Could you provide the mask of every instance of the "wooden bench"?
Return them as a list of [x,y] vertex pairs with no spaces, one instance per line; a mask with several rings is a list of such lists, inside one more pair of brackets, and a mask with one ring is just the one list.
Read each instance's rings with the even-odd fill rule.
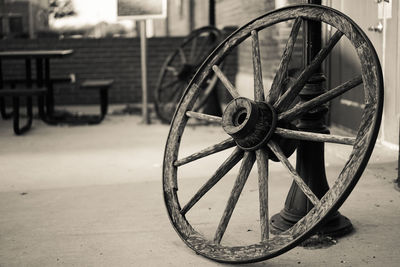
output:
[[[43,86],[46,84],[44,80],[40,81],[41,85],[38,85],[39,80],[35,79],[32,79],[28,81],[26,79],[20,78],[15,78],[13,79],[6,79],[2,81],[2,84],[11,87],[13,90],[18,84],[18,86],[30,84],[35,84],[38,86]],[[59,77],[55,78],[51,78],[49,82],[47,90],[53,90],[54,83],[55,84],[68,83],[72,83],[74,82],[74,78],[70,77]],[[6,107],[4,99],[0,98],[0,114],[3,119],[7,119],[12,118],[12,113],[7,113],[6,111]],[[53,104],[48,101],[45,102],[50,106]],[[49,110],[49,107],[46,108]]]
[[[57,78],[52,78],[50,79],[50,83],[54,84],[63,83],[71,83],[74,81],[70,78],[72,77],[55,77]],[[7,79],[3,80],[3,84],[12,85],[21,84],[25,84],[27,83],[26,79],[18,78],[14,78],[16,79]],[[33,84],[37,84],[38,80],[36,79],[31,79],[30,83],[31,82]],[[42,83],[45,83],[45,80],[43,80]]]
[[100,102],[100,114],[98,115],[87,115],[88,117],[89,124],[97,124],[101,122],[105,117],[107,113],[108,109],[108,90],[112,85],[115,81],[112,79],[89,79],[85,80],[81,83],[80,88],[86,90],[98,90],[99,94]]
[[[32,106],[32,96],[40,96],[45,95],[47,89],[43,88],[20,88],[16,89],[0,89],[0,97],[6,97],[4,96],[12,97],[12,101],[13,105],[12,106],[13,128],[16,135],[20,135],[24,133],[30,129],[32,124],[33,117]],[[26,97],[27,101],[26,105],[27,109],[27,116],[28,116],[26,124],[20,128],[20,116],[19,112],[20,104],[20,97]]]
[[105,117],[107,113],[108,109],[108,90],[112,85],[115,81],[112,79],[88,79],[83,81],[80,85],[80,89],[87,90],[98,90],[99,94],[100,102],[100,114],[97,115],[83,114],[76,115],[72,114],[63,114],[57,118],[57,123],[62,123],[75,125],[90,124],[99,124]]
[[80,87],[83,89],[92,90],[97,90],[99,91],[100,103],[100,111],[99,122],[104,119],[107,113],[108,109],[108,90],[114,82],[114,80],[110,79],[103,79],[105,80],[97,79],[90,79],[83,81]]
[[[80,89],[89,90],[98,90],[99,94],[100,102],[100,115],[92,115],[86,114],[80,115],[74,114],[67,112],[62,112],[58,114],[54,114],[51,118],[46,116],[44,111],[44,107],[41,103],[43,103],[43,99],[39,98],[39,116],[47,123],[52,125],[61,124],[81,125],[84,124],[99,124],[105,117],[107,113],[108,109],[108,90],[112,85],[115,81],[112,79],[88,79],[83,81],[80,85]],[[18,106],[19,106],[19,101],[17,96],[22,96],[28,94],[27,96],[31,94],[39,94],[36,90],[27,92],[26,90],[16,89],[12,89],[10,90],[0,90],[3,94],[0,94],[0,101],[2,98],[2,96],[8,96],[15,95]],[[8,80],[5,82],[13,87],[17,84],[23,83],[25,81],[15,79],[17,80]],[[67,82],[70,80],[61,78],[52,80],[52,82]],[[45,89],[39,89],[41,95],[43,90],[48,95],[49,88]],[[2,110],[3,119],[6,114],[4,109]],[[31,110],[31,104],[26,107]],[[15,115],[14,117],[14,124],[15,122]]]

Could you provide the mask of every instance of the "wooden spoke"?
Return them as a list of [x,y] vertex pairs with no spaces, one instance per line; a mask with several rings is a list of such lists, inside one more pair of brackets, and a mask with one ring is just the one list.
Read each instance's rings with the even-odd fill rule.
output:
[[197,47],[199,47],[199,49],[197,49],[196,54],[193,61],[191,62],[196,66],[198,67],[204,60],[206,56],[208,56],[211,51],[209,51],[211,48],[213,44],[213,42],[209,42],[211,37],[211,35],[208,36],[203,38],[202,39],[200,43]]
[[239,174],[236,180],[230,196],[226,206],[225,210],[221,219],[214,237],[214,242],[219,244],[225,232],[230,219],[234,209],[236,205],[240,195],[249,175],[255,160],[255,156],[253,152],[245,152],[242,163],[239,172]]
[[216,80],[218,79],[216,75],[213,75],[211,78],[206,81],[206,86],[203,87],[205,87],[204,94],[205,96],[209,96],[211,92],[214,88],[215,87],[209,85],[211,84],[211,85],[215,84]]
[[191,45],[190,54],[189,59],[191,63],[195,63],[195,61],[194,61],[197,48],[197,38],[194,38]]
[[229,92],[233,98],[237,98],[240,97],[240,96],[237,90],[228,79],[225,75],[216,64],[212,68],[215,73],[224,85]]
[[181,81],[179,80],[174,80],[164,85],[161,89],[164,90],[179,83]]
[[264,101],[264,91],[262,73],[260,51],[258,35],[257,31],[253,30],[252,32],[251,30],[252,46],[252,59],[253,63],[254,79],[254,99],[257,101]]
[[168,66],[167,65],[166,70],[172,72],[174,76],[177,76],[178,74],[178,72],[176,68],[172,66]]
[[280,91],[287,74],[289,64],[297,37],[302,21],[302,20],[299,16],[294,22],[292,29],[285,48],[277,71],[272,83],[271,88],[269,92],[268,99],[269,103],[275,103],[279,96]]
[[165,99],[170,103],[178,103],[182,95],[184,88],[185,90],[185,86],[184,82],[180,81],[177,83],[175,83],[172,89],[168,98]]
[[320,142],[326,142],[333,143],[350,145],[354,145],[356,140],[356,138],[352,137],[348,137],[335,135],[316,133],[286,129],[280,128],[275,128],[275,133],[283,137],[293,139],[309,141]]
[[270,140],[268,144],[269,147],[281,162],[287,169],[293,178],[296,183],[302,191],[313,204],[314,205],[318,205],[316,204],[320,201],[319,200],[311,190],[305,183],[299,175],[295,169],[289,161],[285,156],[283,152],[280,148],[274,141]]
[[192,111],[187,111],[186,114],[189,117],[210,122],[215,122],[220,123],[222,122],[222,118],[220,117],[206,114]]
[[181,210],[180,213],[183,215],[187,213],[201,198],[203,196],[216,184],[218,183],[220,179],[226,175],[243,157],[243,150],[236,148],[233,152],[222,164],[216,171],[213,175],[196,193],[189,201]]
[[219,143],[212,146],[206,148],[198,152],[191,154],[191,155],[181,159],[175,161],[174,164],[175,167],[178,167],[188,163],[196,160],[210,155],[227,149],[232,147],[236,145],[235,141],[231,138],[229,138]]
[[278,115],[278,120],[284,120],[291,121],[295,119],[313,108],[323,104],[344,93],[353,88],[357,86],[363,82],[361,75],[356,77],[331,90],[330,90],[319,96],[314,98],[311,100],[304,103],[300,104],[289,110]]
[[188,62],[183,49],[180,47],[178,49],[182,64],[186,64]]
[[343,35],[343,32],[337,31],[331,38],[323,49],[321,49],[309,65],[304,69],[295,82],[278,100],[274,105],[278,112],[286,110],[304,86],[308,80],[314,73],[323,61],[331,51]]
[[260,149],[256,151],[256,155],[258,170],[259,197],[260,207],[260,215],[261,237],[261,241],[266,241],[269,237],[269,226],[268,195],[268,152],[264,149]]

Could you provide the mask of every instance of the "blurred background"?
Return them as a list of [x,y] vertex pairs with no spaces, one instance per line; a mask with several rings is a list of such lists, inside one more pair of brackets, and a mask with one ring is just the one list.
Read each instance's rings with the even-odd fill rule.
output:
[[[76,75],[77,83],[84,79],[100,77],[114,79],[115,83],[109,97],[110,104],[141,104],[141,93],[139,22],[134,20],[117,18],[117,0],[98,1],[92,0],[0,0],[0,50],[33,49],[74,49],[74,55],[61,61],[54,60],[52,76]],[[293,4],[303,3],[303,0],[168,0],[166,18],[146,21],[146,35],[148,39],[148,73],[149,101],[152,102],[153,94],[159,72],[166,57],[193,30],[210,24],[210,18],[215,17],[215,26],[221,30],[227,27],[239,27],[253,19],[271,10]],[[364,0],[323,0],[323,4],[337,9],[352,18],[370,38],[376,49],[384,72],[385,90],[385,103],[382,130],[379,138],[386,145],[394,148],[398,147],[399,118],[400,110],[398,103],[400,97],[397,89],[400,75],[399,38],[398,1]],[[347,80],[354,73],[359,71],[359,66],[354,49],[343,39],[337,46],[325,62],[324,72],[327,77],[327,88],[331,88]],[[261,37],[263,72],[266,85],[270,84],[280,58],[281,51],[291,28],[291,23],[281,23]],[[348,131],[355,131],[358,126],[353,124],[361,115],[363,95],[352,91],[335,100],[328,121]],[[252,82],[250,49],[248,45],[242,44],[230,61],[230,74],[237,87],[247,87],[248,83]],[[94,97],[86,92],[78,92],[74,86],[62,84],[56,87],[56,103],[66,105],[94,104]],[[10,77],[22,75],[23,64],[4,62],[3,71],[5,76]],[[295,52],[290,67],[293,73],[303,65],[300,46]],[[323,39],[327,40],[331,34],[330,25],[323,25]]]

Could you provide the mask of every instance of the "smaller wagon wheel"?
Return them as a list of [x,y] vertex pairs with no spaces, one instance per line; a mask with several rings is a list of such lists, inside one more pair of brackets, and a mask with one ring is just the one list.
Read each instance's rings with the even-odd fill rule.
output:
[[[379,130],[383,105],[383,82],[380,64],[372,44],[360,28],[347,16],[331,8],[314,5],[295,5],[270,12],[250,22],[236,31],[218,46],[202,65],[188,86],[180,102],[172,122],[166,146],[163,165],[163,184],[164,198],[171,223],[184,242],[198,254],[219,262],[234,263],[246,263],[264,260],[281,254],[294,247],[310,235],[328,215],[336,211],[349,195],[359,179],[371,155]],[[316,142],[324,142],[326,146],[339,146],[349,151],[348,157],[339,174],[335,165],[334,179],[328,192],[323,197],[317,197],[300,176],[289,159],[290,155],[281,141],[289,139]],[[301,131],[291,125],[301,115],[326,104],[347,92],[359,89],[364,95],[364,107],[357,134],[350,137]],[[356,76],[310,100],[293,105],[296,97],[319,66],[341,39],[348,39],[343,43],[352,46],[358,57],[361,69]],[[287,190],[276,190],[273,182],[284,178],[286,172],[296,183],[313,205],[312,209],[301,219],[289,229],[281,233],[269,233],[269,212],[274,208],[270,199],[281,192],[285,197]],[[334,33],[308,66],[304,68],[287,89],[284,85],[286,73],[300,27],[305,20],[318,21],[330,25]],[[285,47],[276,73],[270,88],[264,88],[262,76],[259,40],[259,33],[275,24],[291,22],[293,26]],[[232,50],[246,40],[251,46],[254,80],[254,98],[243,97],[239,94],[240,90],[233,85],[218,66]],[[211,73],[215,73],[234,99],[228,105],[221,117],[214,116],[194,111],[194,107],[203,84]],[[192,118],[221,123],[221,136],[226,135],[224,140],[215,140],[214,144],[198,151],[177,157],[182,149],[185,154],[185,133],[191,132],[186,123]],[[248,236],[246,224],[242,222],[235,224],[233,230],[243,229],[238,233],[229,235],[227,231],[242,213],[237,214],[239,199],[252,191],[244,189],[246,183],[254,182],[254,205],[243,207],[246,212],[251,209],[255,210],[256,219],[254,225],[258,235],[257,241],[238,240],[238,237]],[[211,162],[208,158],[227,153],[229,149],[233,149],[201,183],[194,193],[187,194],[181,190],[190,178],[185,170],[192,167],[210,169]],[[215,203],[215,199],[207,200],[208,195],[227,201],[220,213],[207,208],[199,208],[206,197],[207,205]],[[213,189],[231,179],[234,187],[223,197],[220,191],[213,195]],[[274,177],[272,169],[278,167],[283,171],[278,177]],[[203,178],[195,174],[195,179],[189,180],[191,184]],[[210,217],[216,213],[218,217],[215,223]],[[259,170],[252,176],[251,171],[253,166]],[[278,163],[271,162],[272,157],[277,157]],[[244,220],[250,217],[239,217]],[[241,160],[240,167],[236,166]],[[201,216],[195,213],[202,212]]]
[[[216,27],[207,26],[195,30],[183,40],[182,44],[167,57],[161,69],[157,83],[155,93],[155,110],[157,115],[162,122],[170,123],[178,103],[185,89],[201,64],[221,40],[222,33]],[[217,80],[216,76],[212,75],[203,86],[201,95],[195,106],[197,111],[205,102],[210,93],[216,84]]]

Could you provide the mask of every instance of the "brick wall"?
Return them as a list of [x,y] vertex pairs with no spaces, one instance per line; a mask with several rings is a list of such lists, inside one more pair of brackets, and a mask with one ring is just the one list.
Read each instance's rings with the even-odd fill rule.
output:
[[[91,104],[97,102],[97,93],[84,91],[80,91],[77,85],[84,79],[95,78],[111,78],[115,80],[113,87],[109,94],[110,103],[130,103],[141,102],[142,91],[141,82],[140,39],[136,38],[110,38],[106,39],[63,39],[7,40],[0,40],[0,50],[43,49],[73,49],[74,53],[70,56],[60,59],[51,59],[51,77],[68,77],[69,74],[74,73],[77,79],[77,84],[65,84],[56,86],[55,91],[56,99],[56,103],[61,104]],[[181,43],[182,39],[181,37],[160,38],[148,38],[148,79],[149,101],[152,101],[153,91],[155,87],[160,69],[165,59],[170,52]],[[2,63],[5,78],[23,78],[24,72],[24,62],[20,60],[16,61],[11,61],[7,60]],[[33,66],[33,74],[36,72]]]
[[[111,78],[116,81],[110,93],[110,103],[141,103],[141,97],[140,40],[136,38],[110,38],[108,39],[60,39],[12,40],[0,40],[0,50],[10,49],[74,49],[74,55],[61,59],[51,59],[52,77],[64,77],[72,73],[77,75],[77,84],[84,79],[91,78]],[[300,0],[216,0],[216,19],[217,27],[221,29],[227,26],[241,26],[253,19],[275,8],[278,2],[282,5],[301,2]],[[277,27],[273,27],[265,33],[260,33],[260,39],[263,72],[266,88],[273,78],[282,53],[281,53],[291,28],[291,23],[282,23]],[[148,39],[148,75],[149,101],[152,101],[153,92],[161,66],[167,55],[182,42],[183,37],[156,37]],[[237,83],[240,82],[246,89],[250,89],[253,81],[252,72],[251,45],[248,41],[241,45],[237,51],[233,51],[233,56],[228,57],[230,67],[226,71],[228,76],[232,77],[231,81],[240,87]],[[88,104],[97,102],[97,94],[88,92],[80,92],[76,85],[67,84],[56,86],[56,102],[62,104]],[[15,62],[3,62],[3,70],[8,78],[17,75],[23,75],[24,71],[23,61]],[[296,49],[294,59],[291,67],[299,67],[301,63],[301,50]]]

